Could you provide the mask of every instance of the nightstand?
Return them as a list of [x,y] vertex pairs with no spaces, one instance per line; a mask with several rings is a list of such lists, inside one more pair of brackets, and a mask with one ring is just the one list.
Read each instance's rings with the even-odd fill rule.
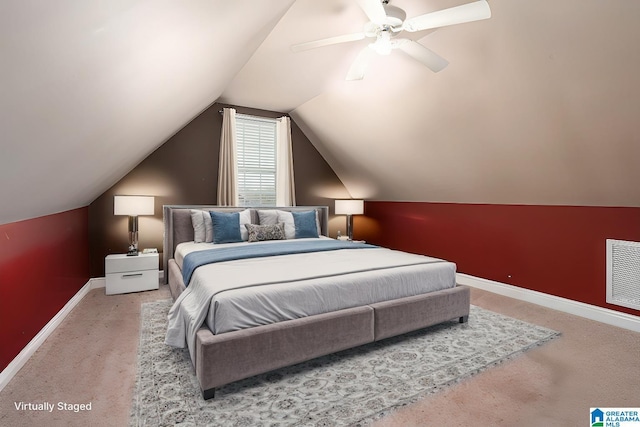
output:
[[152,253],[150,254],[140,254],[137,256],[129,256],[122,254],[107,255],[105,259],[106,291],[107,295],[119,294],[157,289],[159,288],[159,253]]

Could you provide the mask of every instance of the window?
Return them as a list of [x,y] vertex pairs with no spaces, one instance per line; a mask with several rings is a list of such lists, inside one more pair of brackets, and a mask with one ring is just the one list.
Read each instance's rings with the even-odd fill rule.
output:
[[265,118],[236,114],[236,140],[238,181],[237,186],[239,206],[276,206],[276,200],[276,119]]

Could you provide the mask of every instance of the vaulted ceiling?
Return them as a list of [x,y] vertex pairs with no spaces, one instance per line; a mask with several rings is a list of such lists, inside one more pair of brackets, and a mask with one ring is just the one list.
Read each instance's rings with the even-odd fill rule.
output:
[[[640,140],[636,123],[640,113],[640,25],[640,2],[621,0],[490,0],[492,19],[411,34],[414,38],[449,61],[449,66],[437,74],[398,52],[372,61],[363,80],[347,82],[343,79],[365,40],[294,53],[289,48],[293,44],[362,30],[367,18],[354,0],[194,0],[179,2],[168,0],[57,0],[53,2],[26,0],[0,1],[0,125],[0,224],[88,205],[173,134],[215,101],[289,113],[355,196],[371,199],[493,203],[640,206]],[[413,16],[465,3],[459,0],[390,0]]]

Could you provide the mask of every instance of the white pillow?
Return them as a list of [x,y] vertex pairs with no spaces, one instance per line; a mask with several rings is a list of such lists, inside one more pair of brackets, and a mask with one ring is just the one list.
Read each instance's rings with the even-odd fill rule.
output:
[[203,217],[204,215],[205,233],[205,242],[209,243],[213,242],[213,227],[212,220],[211,216],[208,211],[205,211]]
[[247,229],[244,224],[251,224],[251,213],[249,209],[245,209],[244,211],[239,212],[240,231],[242,240],[247,241],[248,241],[249,237],[249,234]]
[[290,212],[277,210],[277,222],[284,222],[285,234],[286,239],[295,239],[295,224],[292,213]]
[[191,210],[191,215],[192,223],[194,230],[194,242],[197,243],[205,242],[209,242],[209,243],[213,241],[213,234],[212,221],[208,211],[198,210]]

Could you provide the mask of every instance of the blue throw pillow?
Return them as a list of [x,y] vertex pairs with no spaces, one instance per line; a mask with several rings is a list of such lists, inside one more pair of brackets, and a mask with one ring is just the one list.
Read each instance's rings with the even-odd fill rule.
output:
[[210,215],[212,220],[213,236],[213,243],[217,244],[222,243],[242,242],[240,227],[239,213],[237,212],[229,213],[210,211]]
[[306,211],[304,212],[292,212],[293,217],[295,226],[295,238],[317,238],[319,237],[317,229],[316,220],[316,211]]

